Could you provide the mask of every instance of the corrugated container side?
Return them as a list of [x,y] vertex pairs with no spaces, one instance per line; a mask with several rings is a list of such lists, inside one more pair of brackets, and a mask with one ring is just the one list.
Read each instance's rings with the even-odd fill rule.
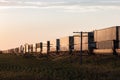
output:
[[22,44],[20,47],[20,53],[24,53],[24,46]]
[[75,37],[74,35],[74,49],[75,51],[79,51],[80,49],[80,37]]
[[[80,44],[74,46],[74,51],[80,51],[81,49],[81,48]],[[82,49],[83,51],[87,51],[88,49],[88,44],[82,44]]]
[[15,53],[19,53],[19,47],[17,48],[15,48],[14,51]]
[[69,37],[63,37],[65,38],[60,38],[60,51],[69,51]]
[[[81,37],[74,37],[74,45],[80,44],[81,42]],[[82,37],[82,43],[84,44],[88,44],[88,37]]]
[[113,49],[114,47],[114,42],[112,41],[103,41],[101,42],[97,42],[96,44],[96,48],[99,49]]
[[50,40],[50,52],[55,52],[56,50],[56,40],[52,40],[51,42]]
[[47,42],[44,42],[43,45],[42,50],[43,48],[42,52],[43,54],[47,54]]
[[117,39],[116,32],[116,27],[110,27],[112,28],[101,29],[103,30],[98,30],[94,31],[94,38],[95,42],[98,42],[112,40],[116,40]]
[[36,43],[36,48],[40,48],[40,43]]
[[36,53],[36,44],[34,44],[33,47],[33,52]]
[[83,44],[82,47],[83,52],[84,51],[88,51],[88,44]]
[[[84,44],[88,44],[88,36],[86,37],[82,37],[82,43]],[[80,41],[81,41],[81,40],[80,39]]]
[[[93,42],[93,33],[90,33],[90,34],[89,33],[83,33],[83,36],[82,36],[82,49],[83,51],[89,50],[89,47],[92,47],[87,44],[90,44],[91,42]],[[81,37],[80,36],[74,36],[74,49],[75,51],[80,51],[81,48],[80,44],[81,44]],[[89,35],[88,35],[89,34]],[[89,38],[89,39],[88,39]]]
[[33,53],[33,44],[31,44],[30,47],[30,52]]
[[28,44],[25,44],[24,48],[25,47],[24,51],[25,49],[25,53],[26,53],[30,52],[28,50]]
[[[82,39],[82,43],[87,44],[88,42],[88,33],[83,33],[82,37],[83,35]],[[79,42],[80,44],[81,40],[81,36],[79,35],[74,35],[74,37],[75,41],[73,41],[77,43]],[[76,41],[77,41],[78,42],[76,42]]]
[[42,52],[43,44],[41,41],[40,43],[36,43],[36,51],[37,53],[41,53]]

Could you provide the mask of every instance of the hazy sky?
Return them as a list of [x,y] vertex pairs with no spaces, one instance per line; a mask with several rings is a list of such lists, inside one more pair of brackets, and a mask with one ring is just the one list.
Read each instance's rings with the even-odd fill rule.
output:
[[0,0],[0,49],[6,49],[13,48],[25,43],[32,43],[34,44],[41,41],[45,41],[54,39],[65,36],[72,35],[74,31],[91,31],[95,29],[97,29],[114,26],[119,25],[120,25],[120,0]]

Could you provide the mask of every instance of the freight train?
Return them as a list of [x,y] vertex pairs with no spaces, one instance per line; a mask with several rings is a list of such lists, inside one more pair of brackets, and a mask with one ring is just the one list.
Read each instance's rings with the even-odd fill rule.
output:
[[54,40],[51,40],[49,41],[36,43],[35,45],[31,44],[28,44],[22,45],[19,47],[12,49],[7,50],[3,50],[2,53],[7,53],[24,54],[28,53],[33,54],[31,53],[40,54],[49,54],[56,53],[54,54],[67,53],[71,54],[75,53],[79,53],[81,50],[83,53],[84,54],[105,54],[118,55],[120,52],[120,26],[116,26],[112,27],[98,30],[95,30],[91,32],[82,32],[82,34],[80,35],[76,35],[64,37]]

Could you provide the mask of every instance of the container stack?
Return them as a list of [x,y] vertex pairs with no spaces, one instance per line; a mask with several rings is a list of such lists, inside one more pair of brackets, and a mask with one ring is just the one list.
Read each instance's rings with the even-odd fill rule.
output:
[[21,54],[25,53],[24,52],[24,46],[22,44],[19,49],[20,49],[19,52]]
[[[73,36],[68,36],[66,37],[60,38],[60,51],[64,52],[68,52],[66,51],[72,52],[72,51],[74,48],[74,40]],[[59,47],[58,46],[58,48],[59,48]]]
[[[84,33],[83,31],[82,36],[82,51],[85,52],[89,53],[89,51],[92,51],[95,44],[93,42],[93,36],[94,38],[93,32],[86,32]],[[81,49],[81,36],[79,35],[74,35],[74,51],[80,51]]]
[[28,53],[28,45],[26,43],[24,46],[24,53]]
[[107,54],[117,54],[116,51],[116,50],[118,47],[118,41],[120,40],[118,34],[119,36],[120,30],[119,32],[120,27],[118,26],[113,26],[115,27],[105,28],[107,29],[95,30],[94,33],[94,40],[96,44],[96,49],[93,51],[98,54],[100,53]]
[[36,44],[33,44],[33,53],[36,53]]
[[29,51],[28,49],[29,53],[33,53],[33,44],[29,44],[31,45],[28,45],[28,46]]
[[57,44],[56,40],[51,40],[50,43],[50,51],[51,53],[55,53],[57,49],[56,46],[57,48]]
[[35,50],[36,53],[39,53],[40,51],[40,43],[36,43]]
[[19,53],[19,47],[15,47],[17,48],[14,48],[14,53],[17,54]]
[[42,50],[42,54],[47,54],[47,42],[43,42]]

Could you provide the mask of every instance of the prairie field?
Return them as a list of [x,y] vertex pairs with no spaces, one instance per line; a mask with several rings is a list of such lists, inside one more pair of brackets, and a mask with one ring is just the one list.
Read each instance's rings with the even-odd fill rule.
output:
[[91,56],[83,56],[82,66],[80,63],[80,57],[75,55],[69,56],[71,55],[59,56],[49,56],[45,55],[41,57],[27,56],[29,57],[24,56],[7,54],[0,54],[0,80],[120,80],[120,57],[118,56],[93,55]]

